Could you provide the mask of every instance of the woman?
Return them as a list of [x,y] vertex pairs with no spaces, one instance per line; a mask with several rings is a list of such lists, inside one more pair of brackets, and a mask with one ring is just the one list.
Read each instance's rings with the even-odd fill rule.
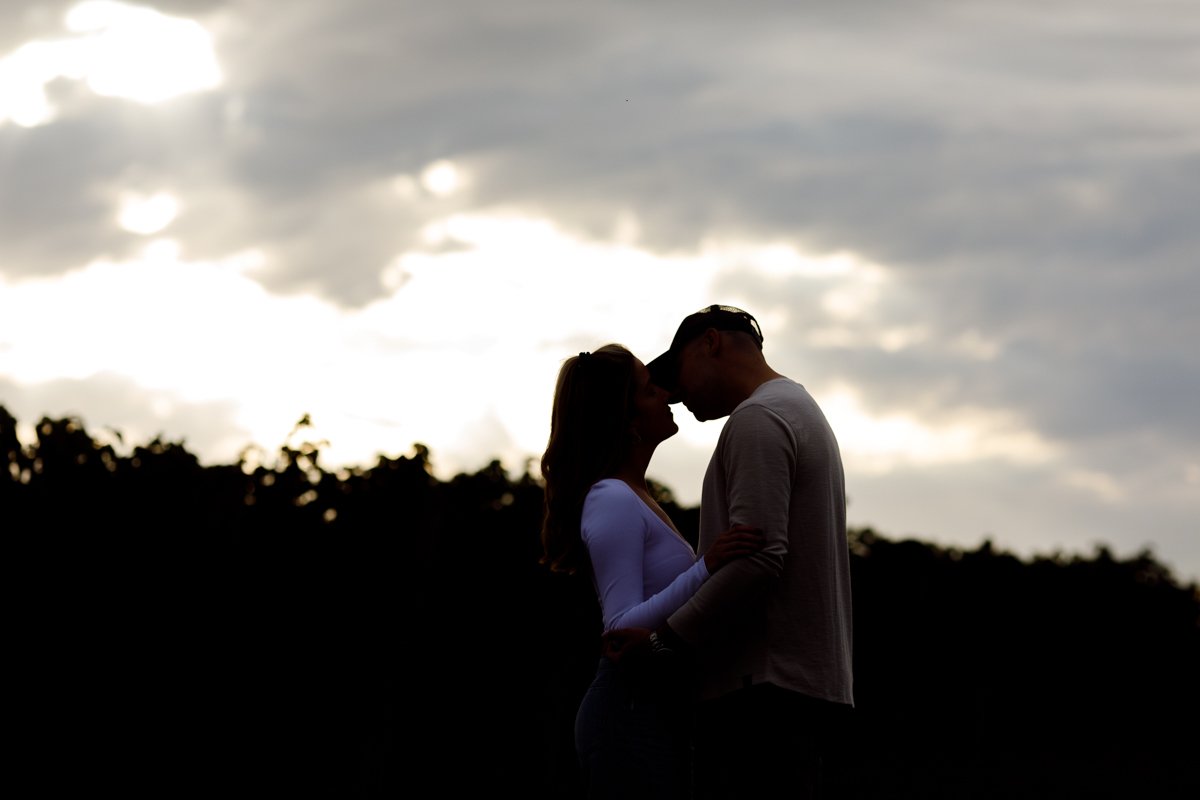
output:
[[[632,627],[654,629],[685,602],[712,573],[734,558],[757,551],[761,537],[741,528],[725,533],[700,560],[649,492],[644,474],[656,447],[678,430],[663,390],[652,383],[646,366],[623,347],[611,344],[566,360],[560,372],[554,397],[550,441],[541,462],[545,482],[546,512],[542,534],[546,562],[556,571],[589,570],[601,604],[604,630]],[[596,677],[584,698],[576,720],[576,745],[589,797],[684,797],[687,787],[686,691],[643,666],[637,673],[601,658]]]

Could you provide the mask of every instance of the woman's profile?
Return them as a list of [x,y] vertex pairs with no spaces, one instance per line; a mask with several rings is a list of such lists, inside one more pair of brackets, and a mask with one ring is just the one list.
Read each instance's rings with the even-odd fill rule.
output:
[[[600,602],[604,630],[637,627],[653,630],[686,601],[711,574],[736,557],[752,553],[761,546],[761,537],[742,528],[727,532],[699,559],[649,492],[645,473],[657,445],[677,432],[665,391],[652,383],[646,366],[623,347],[612,344],[567,359],[560,370],[553,403],[550,440],[541,462],[547,505],[542,534],[545,561],[553,570],[589,572]],[[601,657],[596,676],[583,699],[576,720],[576,748],[588,797],[686,797],[689,769],[685,688],[643,666],[616,666]]]

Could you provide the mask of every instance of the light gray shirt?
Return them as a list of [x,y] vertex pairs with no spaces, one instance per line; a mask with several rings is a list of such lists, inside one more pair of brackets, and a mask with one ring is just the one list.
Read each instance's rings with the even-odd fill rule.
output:
[[844,475],[837,441],[819,406],[802,386],[785,377],[764,383],[729,414],[704,479],[700,517],[699,552],[705,552],[716,537],[737,523],[761,528],[767,543],[761,553],[733,561],[716,572],[667,622],[676,633],[699,649],[703,696],[712,697],[762,681],[831,702],[853,704],[851,587],[845,516]]

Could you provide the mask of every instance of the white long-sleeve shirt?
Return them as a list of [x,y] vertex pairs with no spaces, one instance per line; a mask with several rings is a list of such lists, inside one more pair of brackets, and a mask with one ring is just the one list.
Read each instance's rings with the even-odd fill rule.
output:
[[605,630],[633,627],[655,629],[687,601],[709,576],[703,558],[698,559],[690,544],[668,525],[625,483],[618,479],[605,479],[594,484],[584,501],[580,530],[592,565],[594,582],[601,605]]

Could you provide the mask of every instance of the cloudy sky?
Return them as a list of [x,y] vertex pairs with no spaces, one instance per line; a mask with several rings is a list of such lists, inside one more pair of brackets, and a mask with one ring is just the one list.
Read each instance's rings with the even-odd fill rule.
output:
[[[272,452],[303,413],[311,413],[326,465],[365,464],[427,443],[442,477],[500,458],[515,472],[544,447],[554,377],[563,357],[614,340],[649,358],[663,350],[680,318],[712,301],[746,307],[764,324],[768,361],[810,388],[836,427],[847,464],[851,522],[899,535],[973,548],[985,537],[1019,553],[1089,553],[1102,542],[1124,557],[1148,546],[1183,578],[1200,577],[1200,4],[1112,0],[798,3],[328,0],[165,0],[151,4],[0,0],[0,403],[30,428],[41,415],[79,415],[93,432],[181,439],[207,463],[227,463],[252,442]],[[680,408],[681,433],[661,447],[650,473],[692,504],[720,423],[697,424]]]

